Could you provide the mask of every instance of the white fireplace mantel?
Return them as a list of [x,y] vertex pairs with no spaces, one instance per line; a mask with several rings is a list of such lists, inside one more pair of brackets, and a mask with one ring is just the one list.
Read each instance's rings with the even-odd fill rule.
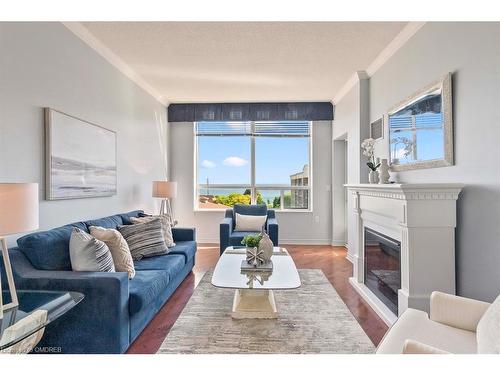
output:
[[353,286],[387,324],[392,325],[397,318],[364,284],[364,228],[368,227],[401,242],[400,262],[401,266],[401,288],[398,293],[398,309],[399,315],[409,307],[429,311],[429,295],[435,290],[455,294],[455,248],[456,202],[464,184],[431,184],[345,184],[353,199],[353,213],[356,218],[353,230],[355,239],[353,244],[353,277],[349,280]]

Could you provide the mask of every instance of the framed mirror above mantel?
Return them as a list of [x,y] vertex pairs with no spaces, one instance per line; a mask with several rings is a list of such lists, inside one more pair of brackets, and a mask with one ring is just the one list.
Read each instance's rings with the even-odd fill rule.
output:
[[450,166],[454,164],[453,145],[452,87],[452,74],[448,73],[439,80],[425,87],[391,108],[388,112],[387,117],[389,140],[389,152],[391,168],[394,171],[403,171],[407,170]]

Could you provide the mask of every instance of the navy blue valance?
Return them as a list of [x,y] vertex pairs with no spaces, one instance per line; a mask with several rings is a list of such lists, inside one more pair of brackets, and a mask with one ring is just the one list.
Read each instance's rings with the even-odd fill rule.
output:
[[168,107],[168,122],[174,122],[222,121],[309,121],[333,120],[333,105],[329,102],[291,102],[289,103],[210,103],[170,104]]

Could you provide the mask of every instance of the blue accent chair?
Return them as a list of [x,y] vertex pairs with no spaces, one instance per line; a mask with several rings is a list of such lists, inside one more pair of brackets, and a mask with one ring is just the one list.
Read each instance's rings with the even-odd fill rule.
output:
[[69,254],[69,240],[73,227],[77,227],[87,232],[92,225],[115,229],[118,225],[131,224],[129,218],[143,215],[141,210],[99,219],[70,224],[47,231],[29,234],[17,240],[18,247],[10,249],[10,253],[17,289],[77,291],[85,295],[83,301],[68,313],[48,326],[38,347],[60,347],[62,353],[124,353],[191,271],[194,265],[197,247],[194,228],[173,228],[173,237],[176,244],[167,255],[146,258],[135,262],[136,276],[130,281],[126,272],[105,273],[101,272],[72,272]]
[[241,241],[247,235],[256,234],[260,233],[258,232],[235,231],[235,213],[243,215],[268,216],[265,225],[269,236],[275,246],[278,246],[278,234],[279,226],[275,215],[275,211],[267,208],[266,204],[252,205],[237,204],[231,209],[227,209],[225,213],[225,217],[220,224],[220,253],[221,255],[228,246],[242,246]]

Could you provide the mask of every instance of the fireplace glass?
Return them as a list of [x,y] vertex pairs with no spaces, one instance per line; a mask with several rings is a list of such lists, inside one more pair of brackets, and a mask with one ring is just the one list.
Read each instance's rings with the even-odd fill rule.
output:
[[369,228],[365,228],[365,262],[364,275],[365,285],[397,316],[398,314],[398,291],[401,286],[400,255],[401,243],[391,238]]

